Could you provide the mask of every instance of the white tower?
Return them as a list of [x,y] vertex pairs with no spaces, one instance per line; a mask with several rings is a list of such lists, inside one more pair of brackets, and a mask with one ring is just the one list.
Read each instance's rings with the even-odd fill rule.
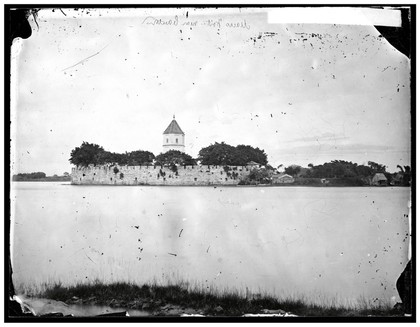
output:
[[163,133],[163,152],[165,152],[171,150],[177,150],[183,152],[185,152],[185,135],[184,133],[179,126],[175,119],[175,115],[174,114],[173,119],[169,125]]

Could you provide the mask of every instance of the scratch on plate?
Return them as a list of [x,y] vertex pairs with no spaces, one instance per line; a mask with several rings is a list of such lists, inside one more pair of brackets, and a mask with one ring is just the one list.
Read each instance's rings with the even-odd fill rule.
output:
[[62,70],[63,71],[67,70],[76,66],[83,63],[89,59],[97,55],[103,51],[106,47],[108,47],[109,44],[107,45],[103,48],[94,54],[78,62],[77,63]]
[[91,261],[96,264],[87,254],[85,250],[84,251],[84,252],[87,258]]

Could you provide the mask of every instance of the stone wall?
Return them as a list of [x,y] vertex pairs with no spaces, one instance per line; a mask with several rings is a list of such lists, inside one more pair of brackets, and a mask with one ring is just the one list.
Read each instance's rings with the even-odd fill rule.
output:
[[94,166],[92,165],[88,167],[73,167],[71,175],[72,180],[72,184],[77,184],[84,185],[88,184],[101,185],[237,185],[241,179],[248,175],[251,169],[251,166],[215,166],[211,165],[197,166],[178,166],[175,173],[170,167],[152,166],[128,166],[110,165]]

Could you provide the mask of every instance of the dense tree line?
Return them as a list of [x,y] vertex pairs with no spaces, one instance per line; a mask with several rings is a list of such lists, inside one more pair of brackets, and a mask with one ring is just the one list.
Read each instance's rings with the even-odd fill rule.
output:
[[374,175],[376,173],[385,173],[386,171],[385,166],[374,162],[369,161],[367,166],[341,160],[333,160],[333,161],[320,165],[314,166],[305,173],[309,177],[332,178],[343,178],[362,177],[366,177]]
[[354,184],[355,185],[360,185],[368,183],[368,178],[372,177],[377,173],[383,173],[389,183],[393,182],[397,185],[409,186],[411,182],[411,171],[409,166],[396,166],[402,171],[399,173],[390,173],[386,171],[386,166],[369,160],[367,165],[359,165],[355,163],[342,160],[333,160],[333,161],[318,165],[309,164],[307,169],[297,165],[291,165],[285,168],[285,173],[295,177],[299,177],[308,179],[313,178],[320,178],[337,179],[345,180]]
[[39,179],[46,178],[46,174],[43,172],[34,172],[32,173],[20,173],[16,175],[13,175],[12,180],[14,181],[18,181],[23,180],[21,181],[31,180],[35,180]]
[[[107,164],[132,165],[146,165],[150,164],[165,165],[193,165],[197,164],[196,160],[189,155],[176,150],[172,150],[162,153],[155,157],[153,153],[141,150],[123,153],[114,153],[104,150],[102,146],[86,142],[83,142],[81,146],[72,150],[69,161],[76,166],[82,166],[86,167],[91,164],[96,165]],[[247,145],[239,145],[235,147],[224,143],[219,143],[215,143],[200,150],[198,159],[204,165],[237,165],[245,166],[248,162],[253,161],[262,165],[267,165],[267,156],[263,150]]]
[[373,176],[376,173],[390,174],[386,170],[385,165],[380,164],[370,161],[368,162],[368,166],[362,165],[355,163],[342,160],[333,160],[333,161],[318,165],[309,164],[307,169],[297,165],[292,165],[285,168],[285,173],[294,176],[300,175],[299,176],[311,178],[342,178],[365,177]]
[[219,143],[216,143],[203,148],[199,151],[198,160],[200,160],[202,165],[222,165],[245,166],[248,162],[253,161],[261,165],[266,165],[268,161],[267,160],[267,156],[264,150],[247,145],[239,145],[235,147],[230,145],[223,142]]
[[96,144],[92,144],[84,141],[81,146],[72,150],[69,161],[76,166],[84,166],[86,167],[91,164],[96,165],[106,164],[106,163],[132,166],[137,165],[143,165],[152,164],[155,158],[154,154],[148,151],[144,151],[140,150],[122,153],[123,154],[106,151],[100,146]]
[[46,182],[53,181],[70,181],[71,179],[69,174],[65,173],[61,176],[59,176],[55,174],[52,176],[48,176],[43,172],[35,172],[31,173],[22,173],[16,174],[12,176],[12,181],[42,181]]

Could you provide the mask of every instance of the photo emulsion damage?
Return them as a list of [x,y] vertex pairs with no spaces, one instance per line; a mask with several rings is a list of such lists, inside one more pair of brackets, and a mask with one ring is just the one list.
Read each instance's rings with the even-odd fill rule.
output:
[[10,69],[10,228],[6,232],[10,245],[6,263],[9,273],[7,319],[88,319],[150,320],[170,317],[175,320],[218,319],[300,321],[315,319],[414,320],[411,249],[414,156],[411,141],[414,126],[412,122],[412,20],[414,7],[371,8],[367,7],[231,7],[45,8],[29,9],[6,7],[9,23]]

